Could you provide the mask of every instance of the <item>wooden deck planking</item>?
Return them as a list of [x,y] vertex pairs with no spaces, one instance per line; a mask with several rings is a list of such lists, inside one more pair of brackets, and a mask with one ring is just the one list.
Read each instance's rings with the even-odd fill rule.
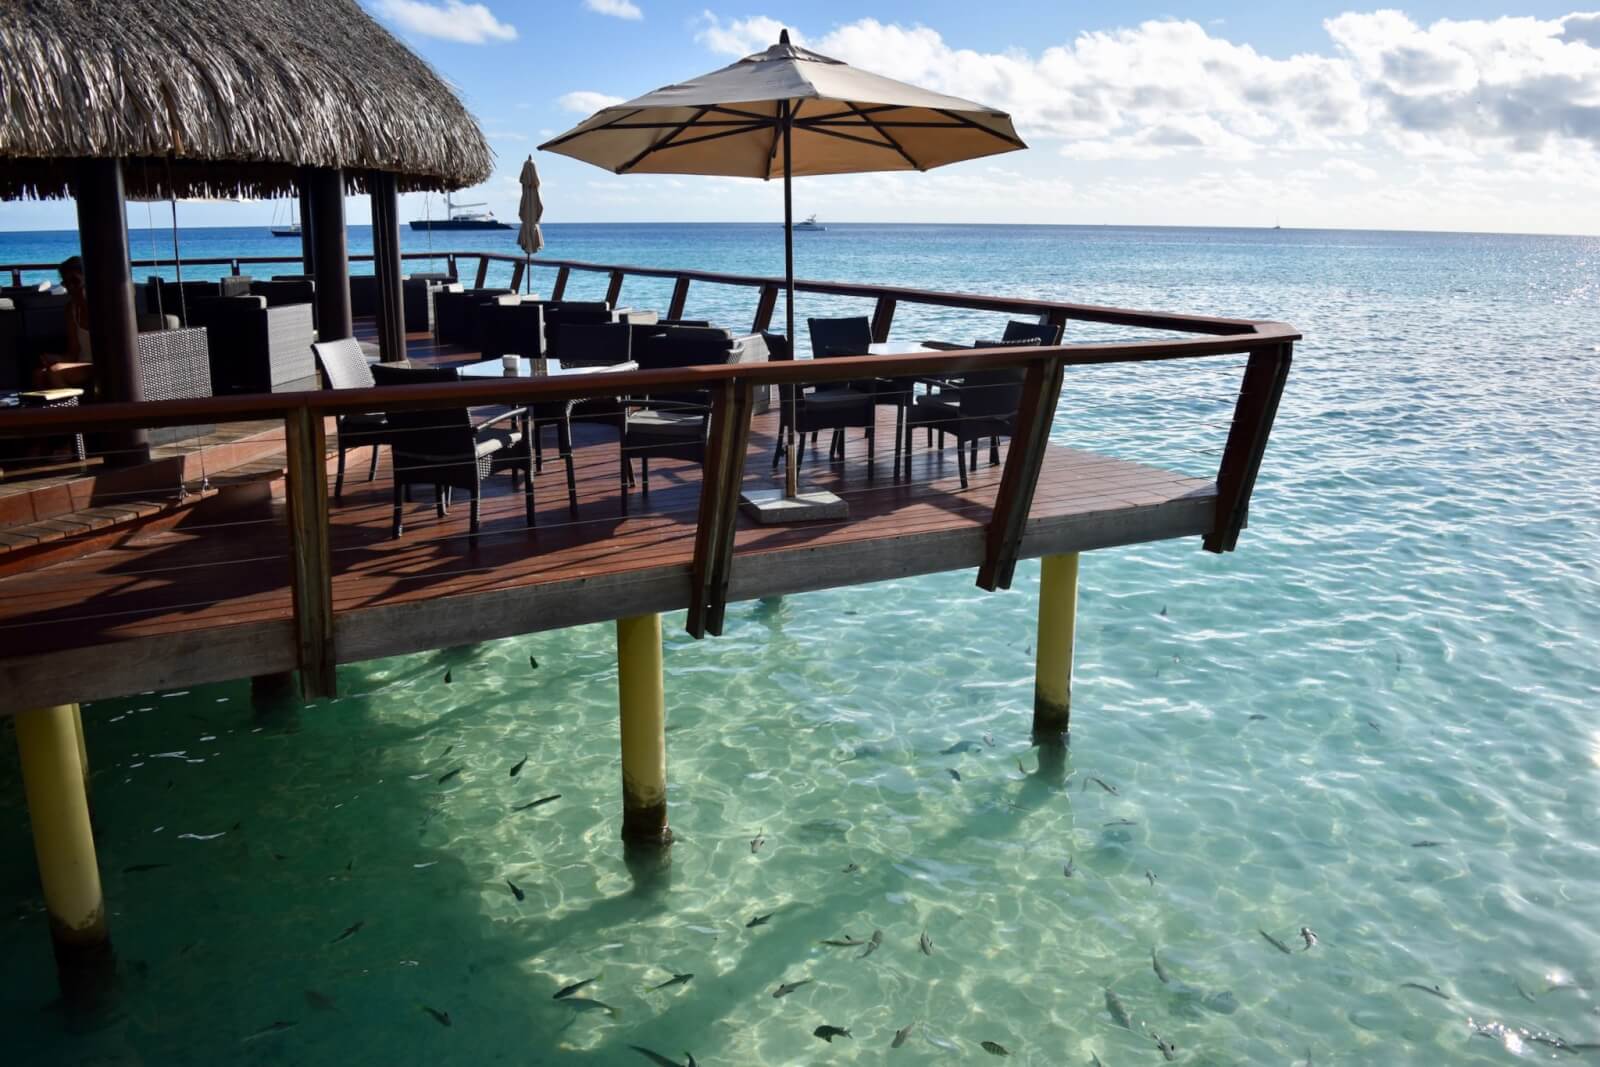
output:
[[[351,453],[343,502],[329,504],[337,660],[347,662],[612,618],[620,614],[687,607],[699,492],[699,466],[681,461],[655,461],[648,498],[633,489],[628,516],[621,515],[615,429],[580,427],[576,461],[580,510],[576,522],[567,513],[564,469],[547,432],[544,469],[536,478],[538,528],[524,530],[521,498],[503,474],[492,479],[476,544],[467,537],[467,502],[460,492],[447,518],[435,518],[431,493],[420,491],[406,510],[406,535],[389,538],[391,487],[385,454],[376,481],[367,483],[365,451]],[[259,504],[230,523],[194,520],[92,554],[0,580],[0,714],[59,700],[94,699],[172,685],[189,685],[287,668],[294,660],[286,514],[281,502]],[[869,470],[862,434],[852,430],[844,462],[827,461],[827,434],[801,467],[802,484],[842,494],[852,507],[848,521],[765,528],[740,517],[729,584],[731,601],[977,566],[1003,465],[991,466],[983,445],[967,491],[959,488],[954,447],[929,448],[917,433],[910,480],[893,479],[893,410],[881,408],[876,461]],[[1101,455],[1054,446],[1048,450],[1021,547],[1023,557],[1204,533],[1214,520],[1215,486],[1207,481]],[[777,417],[763,414],[754,421],[743,479],[749,489],[782,484],[770,466]],[[453,363],[473,356],[414,340],[414,356]]]

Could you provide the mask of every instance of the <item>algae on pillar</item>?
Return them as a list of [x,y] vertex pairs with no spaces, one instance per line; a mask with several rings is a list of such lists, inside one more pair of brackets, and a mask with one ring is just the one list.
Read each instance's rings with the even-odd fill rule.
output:
[[622,838],[629,849],[663,850],[672,843],[672,835],[667,823],[665,725],[661,625],[658,613],[621,619],[616,621],[623,794]]

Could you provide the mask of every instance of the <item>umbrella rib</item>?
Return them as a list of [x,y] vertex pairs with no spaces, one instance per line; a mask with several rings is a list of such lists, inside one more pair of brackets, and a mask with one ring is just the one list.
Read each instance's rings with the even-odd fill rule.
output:
[[599,126],[588,129],[576,129],[538,146],[539,150],[546,150],[562,144],[582,135],[613,127],[617,124],[640,113],[642,109],[633,109]]
[[962,125],[974,128],[1016,147],[1024,149],[1028,146],[1017,137],[1001,133],[975,122],[963,115],[946,109],[935,109],[941,114],[956,121]]
[[687,138],[666,143],[665,139],[660,143],[645,150],[621,167],[616,173],[620,173],[630,169],[646,157],[659,151],[690,146],[731,136],[741,135],[765,128],[765,124],[752,124],[741,128],[723,130],[702,136]]
[[924,169],[897,140],[857,105],[845,100],[845,102],[852,112],[860,117],[894,147],[899,154],[914,168],[920,170]]
[[658,150],[671,144],[677,136],[690,126],[698,122],[705,115],[708,108],[702,107],[697,109],[691,117],[673,128],[671,133],[648,146],[619,167],[616,172],[620,174],[631,169],[647,156]]
[[[808,125],[804,127],[807,131],[821,135],[849,141],[880,149],[899,149],[898,145],[890,141],[875,140],[857,135],[844,133],[824,127]],[[912,160],[912,167],[923,169]]]

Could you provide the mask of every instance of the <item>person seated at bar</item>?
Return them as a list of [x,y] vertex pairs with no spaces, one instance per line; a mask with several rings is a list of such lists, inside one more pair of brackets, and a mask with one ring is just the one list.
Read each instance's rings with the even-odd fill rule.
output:
[[41,352],[39,367],[33,372],[33,383],[36,388],[80,388],[90,390],[94,369],[82,260],[74,255],[61,263],[58,269],[69,298],[66,308],[66,352],[63,357]]

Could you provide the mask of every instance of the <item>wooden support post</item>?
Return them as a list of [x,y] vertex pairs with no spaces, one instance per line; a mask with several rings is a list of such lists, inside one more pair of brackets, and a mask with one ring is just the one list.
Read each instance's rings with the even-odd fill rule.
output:
[[1046,555],[1042,561],[1038,615],[1033,730],[1035,741],[1046,742],[1061,739],[1068,733],[1070,718],[1071,684],[1078,590],[1079,554]]
[[378,292],[377,322],[382,362],[405,362],[408,351],[404,322],[402,268],[399,227],[397,182],[394,173],[375,171],[368,175],[368,187],[371,204],[374,254],[374,271]]
[[489,265],[489,258],[486,256],[480,256],[477,271],[474,282],[474,288],[481,289],[485,287]]
[[745,461],[747,455],[754,389],[749,382],[738,379],[724,382],[712,393],[712,405],[691,575],[693,594],[685,629],[698,640],[708,632],[721,635]]
[[629,848],[661,849],[671,844],[672,836],[667,821],[665,723],[661,621],[657,613],[616,620],[623,803],[622,839]]
[[613,309],[617,307],[625,277],[624,273],[620,270],[613,270],[610,274],[609,282],[605,297],[605,303]]
[[28,710],[15,715],[15,729],[36,854],[62,988],[69,1003],[80,1003],[105,989],[114,968],[75,723],[76,704]]
[[[85,159],[77,165],[75,190],[85,294],[95,365],[103,400],[138,401],[145,398],[137,346],[137,325],[121,163],[114,159]],[[143,430],[131,430],[105,435],[106,461],[116,466],[142,463],[148,456],[147,436]]]
[[1203,541],[1205,549],[1217,553],[1233,550],[1247,517],[1249,501],[1270,434],[1292,360],[1293,344],[1285,343],[1266,350],[1252,352],[1248,359],[1227,443],[1220,463],[1217,481],[1217,507],[1214,525]]
[[302,273],[307,276],[314,276],[316,259],[314,248],[314,233],[316,213],[314,206],[316,195],[316,191],[313,180],[314,168],[306,166],[299,168],[297,176],[300,208]]
[[458,280],[457,267],[457,260],[455,254],[448,254],[446,258],[447,273],[452,282]]
[[1048,441],[1048,436],[1062,385],[1064,366],[1059,358],[1030,363],[1026,372],[1022,398],[986,535],[985,558],[979,569],[977,585],[988,591],[1009,588]]
[[518,260],[513,266],[510,288],[515,292],[521,292],[524,279],[527,262]]
[[888,341],[897,303],[895,299],[885,296],[877,299],[871,323],[872,339],[874,343],[883,343]]
[[563,299],[566,286],[570,272],[569,267],[561,266],[558,270],[549,300],[558,301]]
[[[768,284],[761,287],[756,311],[751,332],[756,333],[767,331],[770,327],[775,310],[779,287],[775,284]],[[795,341],[791,337],[790,345],[791,359]]]
[[1069,321],[1066,311],[1061,309],[1054,309],[1041,316],[1042,321],[1060,330],[1062,343],[1066,342],[1066,329]]
[[344,185],[342,172],[335,168],[311,168],[308,186],[314,190],[311,217],[314,231],[313,251],[318,339],[323,342],[353,337],[353,328],[349,287],[349,267],[344,206]]
[[286,418],[286,493],[289,511],[293,603],[303,695],[308,699],[337,696],[333,623],[331,568],[328,534],[328,495],[324,417],[304,407],[291,409]]
[[690,278],[681,276],[676,278],[666,317],[670,320],[681,319],[684,313],[690,284]]

